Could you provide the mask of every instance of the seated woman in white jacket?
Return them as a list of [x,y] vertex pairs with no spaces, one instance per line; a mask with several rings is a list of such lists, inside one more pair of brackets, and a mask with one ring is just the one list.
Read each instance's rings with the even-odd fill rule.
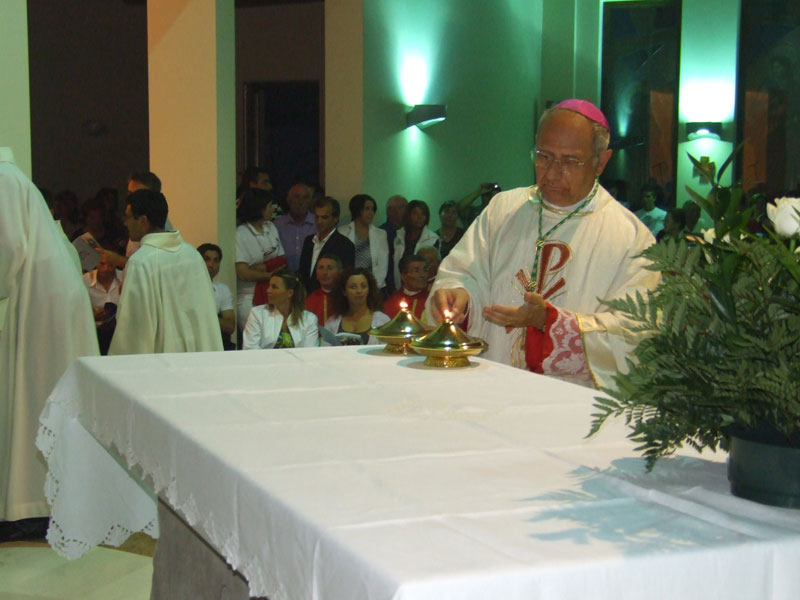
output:
[[268,292],[268,304],[256,306],[251,309],[243,334],[243,349],[257,349],[310,347],[318,345],[318,321],[314,314],[304,309],[304,305],[306,293],[297,275],[288,271],[282,270],[270,277]]
[[389,263],[389,250],[386,231],[372,225],[377,209],[377,204],[373,198],[365,194],[358,194],[349,201],[349,208],[352,220],[351,222],[339,228],[339,232],[353,242],[355,246],[355,262],[354,266],[370,270],[376,281],[378,288],[381,289],[385,287]]
[[382,295],[373,276],[367,269],[359,268],[349,268],[344,270],[338,282],[331,295],[333,305],[338,314],[328,319],[325,324],[325,328],[342,339],[342,344],[376,344],[381,343],[374,337],[369,334],[370,329],[381,326],[389,321],[389,317],[378,309],[382,306]]

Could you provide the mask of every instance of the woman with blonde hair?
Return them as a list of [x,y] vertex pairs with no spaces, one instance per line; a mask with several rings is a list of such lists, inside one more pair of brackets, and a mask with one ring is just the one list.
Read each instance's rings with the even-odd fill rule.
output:
[[243,349],[291,348],[316,346],[318,342],[318,325],[316,315],[304,309],[306,293],[297,275],[283,269],[272,275],[269,281],[268,296],[268,304],[256,306],[251,309],[243,334]]

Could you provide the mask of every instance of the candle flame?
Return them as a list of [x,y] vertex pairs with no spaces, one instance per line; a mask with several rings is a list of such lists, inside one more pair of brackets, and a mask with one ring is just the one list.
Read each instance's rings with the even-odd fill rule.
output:
[[406,310],[408,306],[408,304],[403,300],[400,301],[400,306],[401,310]]
[[450,320],[452,315],[451,311],[447,310],[449,309],[444,309],[443,313],[444,315],[445,320]]

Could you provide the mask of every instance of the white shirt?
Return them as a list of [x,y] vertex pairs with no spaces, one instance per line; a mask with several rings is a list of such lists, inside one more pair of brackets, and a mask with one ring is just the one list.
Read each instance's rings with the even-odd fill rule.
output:
[[[259,233],[253,226],[247,223],[238,226],[236,230],[236,262],[246,263],[248,265],[264,262],[269,259],[284,255],[284,250],[281,243],[278,231],[273,222],[263,222],[263,232]],[[237,296],[239,299],[249,297],[251,300],[255,289],[256,282],[237,280]]]
[[213,285],[217,311],[217,315],[226,310],[233,310],[233,303],[231,291],[226,284],[212,279],[212,285]]
[[118,304],[119,302],[122,280],[121,275],[121,271],[115,270],[114,278],[108,290],[105,290],[103,286],[99,282],[97,278],[97,270],[95,269],[84,274],[82,279],[87,288],[93,311],[102,308],[108,302]]
[[311,277],[315,277],[314,268],[316,264],[318,258],[324,245],[333,234],[336,230],[335,226],[326,236],[324,239],[320,240],[318,234],[314,234],[313,241],[313,248],[311,264],[309,275]]
[[635,214],[651,231],[655,236],[663,229],[666,211],[658,207],[655,207],[649,211],[642,209],[638,210]]
[[[279,336],[283,322],[283,315],[276,309],[270,309],[268,305],[261,305],[251,308],[243,333],[243,350],[274,348]],[[292,324],[290,317],[288,327],[295,348],[318,346],[319,330],[317,316],[305,309],[299,322]]]

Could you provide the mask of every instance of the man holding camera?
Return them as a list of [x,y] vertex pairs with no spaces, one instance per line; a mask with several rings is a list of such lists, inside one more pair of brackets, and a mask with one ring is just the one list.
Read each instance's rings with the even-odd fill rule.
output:
[[[458,215],[465,230],[483,210],[489,203],[494,196],[501,191],[499,184],[495,183],[481,183],[477,189],[458,201],[457,206]],[[474,204],[478,198],[482,199],[480,205]]]

